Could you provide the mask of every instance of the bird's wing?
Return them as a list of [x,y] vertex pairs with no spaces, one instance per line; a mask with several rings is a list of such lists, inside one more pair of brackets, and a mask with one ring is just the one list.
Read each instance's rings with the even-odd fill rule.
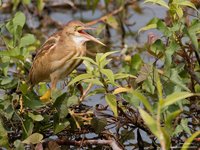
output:
[[37,59],[48,53],[55,47],[58,42],[60,38],[60,32],[56,32],[58,33],[55,33],[51,36],[49,38],[41,47],[41,48],[37,50],[35,59]]
[[49,78],[49,76],[51,72],[50,63],[48,58],[48,54],[50,54],[55,48],[60,36],[59,35],[60,33],[58,32],[49,37],[49,38],[41,47],[41,48],[37,50],[36,55],[33,62],[32,66],[29,73],[29,79],[32,84],[35,84],[42,81],[50,79]]

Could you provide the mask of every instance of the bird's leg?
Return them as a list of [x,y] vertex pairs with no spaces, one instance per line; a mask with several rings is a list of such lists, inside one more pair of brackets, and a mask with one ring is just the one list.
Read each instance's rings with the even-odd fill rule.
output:
[[47,92],[46,91],[44,95],[40,97],[40,100],[43,102],[48,102],[50,99],[52,91],[56,88],[57,83],[58,79],[54,77],[51,77],[51,87]]

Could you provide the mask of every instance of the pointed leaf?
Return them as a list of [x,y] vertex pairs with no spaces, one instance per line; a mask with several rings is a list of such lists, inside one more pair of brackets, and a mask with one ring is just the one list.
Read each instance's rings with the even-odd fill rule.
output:
[[182,150],[188,150],[190,145],[195,138],[200,135],[200,131],[196,131],[196,132],[192,134],[193,135],[189,137],[184,143],[181,149]]
[[83,74],[79,75],[69,82],[68,85],[69,86],[84,79],[89,79],[94,77],[94,75],[90,74]]
[[103,86],[102,82],[98,79],[84,79],[84,82],[91,83],[95,85]]
[[88,57],[79,57],[76,59],[82,59],[91,63],[92,64],[97,65],[97,63],[92,59]]
[[172,94],[167,96],[163,101],[165,103],[162,104],[162,108],[164,108],[177,102],[184,99],[195,95],[195,94],[188,92],[176,92]]
[[115,53],[120,52],[118,51],[110,51],[112,52],[108,52],[104,54],[100,57],[99,62],[101,62],[108,56]]
[[169,9],[169,7],[165,1],[163,0],[145,0],[144,3],[154,3],[162,6],[168,9]]
[[132,90],[130,88],[118,87],[120,88],[116,88],[113,93],[114,94],[118,94],[124,92],[130,92]]
[[150,113],[154,112],[153,111],[152,107],[148,100],[147,99],[144,95],[141,95],[143,94],[135,90],[134,89],[131,93],[138,98]]
[[117,104],[116,97],[114,95],[110,94],[106,94],[105,99],[107,103],[113,112],[115,117],[119,116],[118,115],[117,108]]
[[113,70],[107,69],[101,69],[100,72],[106,76],[110,82],[110,83],[115,84],[114,81],[114,75],[112,71]]
[[153,134],[157,137],[159,137],[159,133],[157,127],[156,120],[145,111],[143,109],[139,108],[139,111],[142,118],[145,123],[149,128]]

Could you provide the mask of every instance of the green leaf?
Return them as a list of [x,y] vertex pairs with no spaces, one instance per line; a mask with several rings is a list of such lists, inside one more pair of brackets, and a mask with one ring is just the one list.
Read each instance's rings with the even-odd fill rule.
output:
[[86,67],[87,73],[92,73],[92,72],[94,69],[93,65],[88,61],[84,60],[83,63]]
[[188,150],[190,145],[195,138],[200,135],[200,131],[197,131],[191,135],[184,143],[181,149],[182,150]]
[[68,110],[70,106],[75,105],[79,103],[79,101],[78,97],[74,95],[68,98],[66,93],[63,93],[63,94],[59,96],[56,100],[54,104],[54,108],[55,107],[58,109],[59,113],[59,118],[63,119],[64,118],[66,117],[69,112]]
[[171,70],[171,76],[169,78],[172,82],[180,87],[185,90],[189,92],[190,90],[188,88],[183,82],[182,78],[180,77],[176,68],[172,69]]
[[110,82],[110,83],[115,84],[114,79],[114,75],[112,71],[113,70],[107,69],[101,69],[100,72],[106,76]]
[[3,147],[9,148],[8,139],[8,134],[3,125],[3,123],[0,117],[0,146],[5,146]]
[[115,95],[110,94],[106,94],[105,99],[107,103],[113,112],[115,117],[119,116],[118,115],[117,107],[117,103]]
[[156,120],[154,120],[154,118],[147,113],[147,112],[140,108],[139,107],[139,111],[142,118],[145,123],[149,128],[151,131],[156,137],[160,137],[159,132],[157,128]]
[[100,133],[104,130],[105,130],[105,128],[107,124],[107,119],[105,118],[94,118],[91,120],[91,124],[95,132],[95,133],[99,134]]
[[130,67],[131,69],[131,73],[133,73],[133,74],[137,72],[138,72],[138,71],[140,68],[143,62],[140,55],[139,54],[135,54],[131,59],[131,63]]
[[169,9],[169,7],[167,3],[163,0],[145,0],[144,3],[154,3],[162,6],[168,9]]
[[161,137],[160,141],[164,141],[165,146],[166,150],[170,150],[171,142],[171,138],[169,134],[169,132],[166,128],[162,127],[161,126],[161,131],[163,135],[163,139],[164,138],[163,140],[161,136],[160,139]]
[[16,26],[18,25],[22,27],[22,29],[25,23],[26,18],[24,14],[25,13],[19,12],[17,12],[14,17],[13,20],[13,25]]
[[42,1],[44,0],[37,0],[37,8],[39,12],[40,13],[41,13],[45,5],[46,4]]
[[60,122],[60,120],[57,121],[59,122],[55,122],[55,119],[54,121],[55,125],[54,126],[54,133],[56,134],[62,131],[68,127],[70,126],[70,122],[68,121]]
[[99,82],[99,79],[84,79],[83,81],[87,83],[91,83],[95,85],[103,86],[103,84],[100,80]]
[[170,70],[168,68],[172,67],[170,66],[173,65],[172,61],[172,57],[173,55],[180,47],[175,40],[171,40],[168,47],[166,48],[165,55],[166,55],[165,58],[165,67],[164,65],[165,69],[166,70]]
[[184,131],[186,131],[190,136],[191,134],[191,132],[189,127],[188,126],[188,119],[182,119],[181,121],[181,125]]
[[194,45],[196,51],[197,49],[198,51],[199,46],[198,43],[198,39],[197,35],[196,35],[199,30],[200,32],[200,21],[198,20],[194,20],[189,28],[185,28],[186,31],[191,40],[193,45]]
[[170,35],[171,37],[171,33],[172,34],[167,26],[164,21],[160,20],[158,20],[157,25],[157,29],[161,31],[164,35],[169,37]]
[[105,58],[106,60],[106,57],[112,54],[119,52],[120,51],[110,51],[112,52],[108,52],[102,55],[99,60],[100,64]]
[[22,0],[22,3],[26,5],[29,5],[31,2],[31,0]]
[[76,59],[84,59],[82,60],[87,61],[91,63],[92,64],[97,66],[98,64],[92,59],[88,57],[79,57]]
[[114,74],[114,79],[116,79],[117,81],[117,79],[130,78],[138,78],[135,76],[130,74],[120,73],[116,73],[118,74]]
[[166,120],[165,121],[165,125],[167,129],[172,131],[173,130],[175,129],[172,127],[172,123],[173,119],[174,119],[183,111],[179,110],[176,110],[178,111],[175,111],[171,113],[168,114]]
[[34,115],[33,113],[29,112],[28,111],[28,116],[35,121],[42,121],[44,119],[43,116],[39,115]]
[[162,108],[164,108],[170,105],[174,104],[179,101],[184,99],[195,95],[195,94],[188,92],[176,92],[172,94],[167,96],[163,101],[165,103],[162,104]]
[[155,54],[159,54],[159,52],[164,52],[165,48],[164,44],[163,44],[162,40],[158,39],[151,45],[151,49]]
[[84,79],[89,79],[94,77],[94,75],[90,74],[86,74],[88,73],[79,75],[69,82],[68,85],[69,86]]
[[1,85],[5,85],[10,83],[10,81],[11,83],[13,79],[9,77],[4,77],[1,82]]
[[33,109],[33,110],[43,107],[44,105],[39,99],[39,98],[36,93],[29,91],[24,95],[22,96],[24,104],[24,107],[27,107]]
[[142,31],[147,31],[148,30],[157,28],[157,24],[155,23],[151,23],[153,24],[149,24],[139,29],[138,33],[140,33]]
[[154,112],[153,111],[153,109],[152,109],[151,105],[147,99],[144,95],[141,95],[143,94],[135,90],[134,89],[131,93],[138,98],[150,113]]
[[163,88],[161,83],[159,75],[157,70],[156,69],[155,74],[156,86],[158,93],[159,94],[157,94],[160,102],[162,103],[163,99],[163,96],[162,91],[163,93]]
[[67,106],[69,107],[75,105],[79,103],[79,100],[77,96],[74,95],[70,97],[67,99]]
[[23,143],[21,142],[23,141],[17,140],[14,142],[15,150],[24,150],[25,148]]
[[25,115],[23,119],[24,121],[23,122],[24,126],[23,127],[22,138],[24,139],[31,135],[33,131],[34,125],[33,121],[30,117],[29,118],[27,114],[26,117]]
[[198,11],[194,4],[191,2],[187,0],[181,0],[177,1],[173,1],[173,3],[181,6],[187,6],[192,8]]
[[142,89],[146,90],[148,92],[153,95],[154,93],[155,95],[155,87],[153,83],[153,81],[151,76],[147,76],[149,77],[142,83]]
[[34,144],[41,143],[43,138],[43,135],[39,133],[34,133],[31,135],[23,141],[22,142],[22,143],[27,144]]
[[117,21],[115,17],[111,15],[112,16],[108,16],[106,20],[106,23],[112,27],[112,28],[117,29],[118,27],[119,26]]
[[172,134],[175,135],[176,135],[182,132],[183,130],[183,129],[181,125],[180,125],[176,126],[174,133]]
[[35,35],[29,34],[27,34],[21,38],[20,41],[19,47],[21,47],[19,48],[23,47],[33,44],[36,40],[34,36]]

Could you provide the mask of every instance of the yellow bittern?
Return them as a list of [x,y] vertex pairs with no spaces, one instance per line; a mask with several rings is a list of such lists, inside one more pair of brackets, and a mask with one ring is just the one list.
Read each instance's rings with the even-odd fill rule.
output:
[[47,101],[50,98],[51,94],[51,90],[55,89],[58,81],[59,80],[67,76],[68,75],[81,64],[82,60],[80,59],[75,59],[78,57],[85,56],[86,54],[86,42],[88,41],[92,41],[96,42],[105,46],[104,44],[86,32],[84,31],[86,30],[95,29],[90,27],[79,21],[70,21],[70,22],[66,24],[62,30],[55,33],[51,36],[48,39],[41,47],[42,48],[38,49],[31,68],[29,74],[29,79],[32,85],[33,86],[38,83],[44,81],[49,81],[51,82],[51,86],[49,90],[41,97],[39,98],[43,101]]

